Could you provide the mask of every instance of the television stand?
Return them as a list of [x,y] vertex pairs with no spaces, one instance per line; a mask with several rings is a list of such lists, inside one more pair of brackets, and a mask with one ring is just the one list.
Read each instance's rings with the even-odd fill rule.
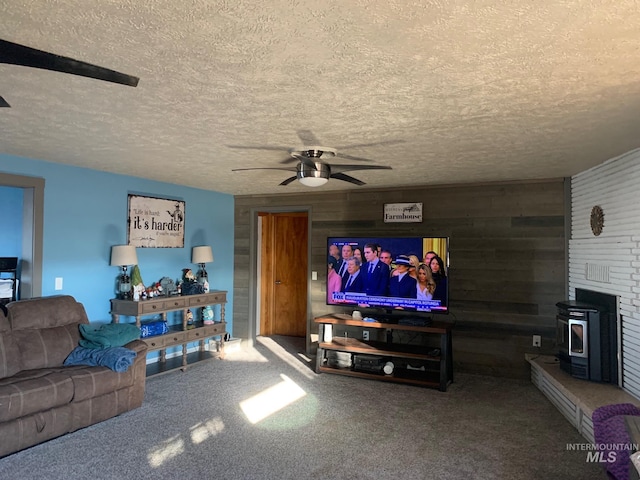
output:
[[[446,391],[448,385],[453,382],[452,338],[452,324],[448,322],[432,321],[427,326],[420,326],[357,320],[346,314],[330,314],[314,318],[319,333],[316,363],[316,373],[331,373],[363,378],[422,386]],[[439,336],[438,347],[386,342],[364,340],[362,330],[386,329],[388,340],[392,331],[413,332]],[[358,337],[338,336],[332,335],[336,326],[358,327]],[[391,373],[386,373],[381,364],[386,365],[388,361],[393,365]],[[343,362],[332,361],[334,356],[343,357]],[[344,362],[345,357],[350,357],[350,361]]]

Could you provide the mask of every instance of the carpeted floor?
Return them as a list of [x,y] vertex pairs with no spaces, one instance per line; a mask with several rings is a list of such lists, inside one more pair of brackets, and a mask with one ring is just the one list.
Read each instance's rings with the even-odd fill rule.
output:
[[305,358],[302,339],[273,337],[260,339],[254,351],[229,354],[227,359],[204,362],[190,366],[186,372],[176,371],[148,379],[144,406],[102,423],[0,459],[0,479],[192,479],[464,479],[606,479],[600,465],[586,462],[586,451],[569,451],[566,445],[587,443],[530,382],[459,374],[447,392],[312,372],[314,359]]

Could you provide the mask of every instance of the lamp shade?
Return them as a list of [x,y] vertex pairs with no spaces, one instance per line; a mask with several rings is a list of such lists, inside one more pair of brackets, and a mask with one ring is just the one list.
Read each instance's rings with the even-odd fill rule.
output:
[[192,263],[200,264],[205,263],[213,262],[214,259],[211,246],[197,246],[192,248]]
[[137,265],[138,263],[136,251],[136,247],[128,245],[117,245],[111,247],[111,259],[110,266],[124,266]]

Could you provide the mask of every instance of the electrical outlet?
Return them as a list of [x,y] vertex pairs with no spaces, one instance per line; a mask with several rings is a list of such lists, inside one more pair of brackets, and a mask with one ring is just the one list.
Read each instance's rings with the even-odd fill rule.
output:
[[541,347],[541,336],[539,335],[533,335],[533,346],[536,347]]
[[367,330],[363,330],[362,332],[362,336],[363,340],[369,340],[369,331]]

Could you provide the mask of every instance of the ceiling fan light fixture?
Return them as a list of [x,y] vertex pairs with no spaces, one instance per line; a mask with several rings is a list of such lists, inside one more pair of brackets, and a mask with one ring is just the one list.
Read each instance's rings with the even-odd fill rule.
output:
[[309,187],[318,187],[327,183],[330,177],[331,173],[330,167],[328,165],[321,162],[315,162],[316,170],[313,169],[301,162],[298,164],[297,171],[297,177],[300,183]]
[[311,187],[318,187],[323,185],[327,183],[328,182],[328,178],[316,177],[299,177],[298,179],[300,183],[306,186]]

